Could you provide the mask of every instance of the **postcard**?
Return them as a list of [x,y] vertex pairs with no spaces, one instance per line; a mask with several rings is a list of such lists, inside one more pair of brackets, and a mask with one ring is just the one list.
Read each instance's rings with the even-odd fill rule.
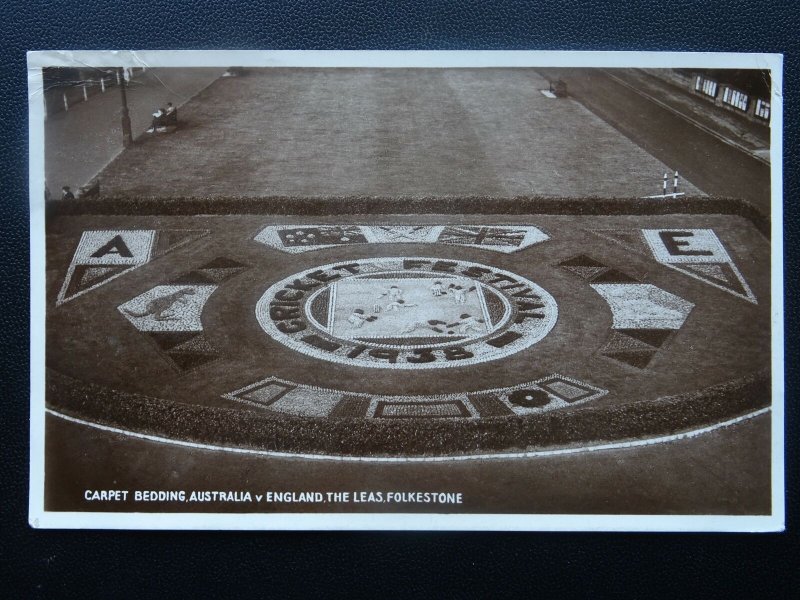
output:
[[782,56],[771,54],[592,52],[46,51],[29,53],[31,258],[31,423],[30,524],[38,528],[343,530],[778,531],[784,528],[783,437]]

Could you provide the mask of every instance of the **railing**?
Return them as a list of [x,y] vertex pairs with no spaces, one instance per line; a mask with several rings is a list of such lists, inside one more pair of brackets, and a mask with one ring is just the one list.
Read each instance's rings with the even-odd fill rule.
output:
[[71,82],[69,84],[53,86],[44,92],[46,114],[51,115],[63,111],[68,111],[77,104],[88,101],[93,96],[107,92],[111,88],[120,85],[123,76],[127,82],[142,72],[146,69],[137,67],[123,70],[124,75],[120,75],[119,70],[94,78]]

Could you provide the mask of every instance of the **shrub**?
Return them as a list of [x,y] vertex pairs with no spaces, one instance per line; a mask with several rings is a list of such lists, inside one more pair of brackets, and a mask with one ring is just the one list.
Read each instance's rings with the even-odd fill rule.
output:
[[204,198],[124,197],[91,197],[65,201],[58,199],[49,202],[46,207],[48,218],[64,215],[87,214],[118,215],[132,215],[263,214],[298,215],[379,214],[518,214],[613,215],[694,214],[726,214],[742,216],[747,219],[765,236],[770,236],[770,220],[749,203],[741,199],[714,197],[684,197],[654,200],[638,198],[573,198],[535,197],[387,198],[357,197],[208,197]]

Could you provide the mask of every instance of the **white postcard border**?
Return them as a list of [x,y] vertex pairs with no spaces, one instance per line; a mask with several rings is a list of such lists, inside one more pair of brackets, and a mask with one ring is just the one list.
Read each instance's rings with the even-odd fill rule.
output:
[[[37,51],[28,53],[30,234],[30,458],[29,523],[34,528],[84,529],[253,530],[390,530],[561,531],[667,531],[756,532],[782,531],[785,525],[784,438],[783,214],[782,210],[783,116],[782,55],[761,53],[716,53],[553,51],[233,51],[139,51],[117,50],[113,51]],[[388,514],[330,513],[300,514],[222,514],[57,512],[44,510],[45,428],[45,308],[44,117],[42,66],[76,67],[90,66],[202,67],[377,67],[460,68],[491,67],[728,68],[769,69],[772,75],[771,180],[772,414],[772,514],[767,516],[576,515],[397,513]]]

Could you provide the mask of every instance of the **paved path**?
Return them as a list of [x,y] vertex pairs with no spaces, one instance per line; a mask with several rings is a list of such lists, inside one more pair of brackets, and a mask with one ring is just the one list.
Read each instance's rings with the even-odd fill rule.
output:
[[[562,79],[567,83],[569,94],[593,112],[668,166],[672,170],[677,170],[707,194],[742,198],[749,201],[767,215],[770,210],[770,167],[749,154],[735,148],[695,126],[679,116],[634,92],[599,69],[539,69],[549,79]],[[626,76],[625,70],[618,70],[615,74]],[[650,193],[658,193],[658,187],[654,186]]]
[[671,70],[655,69],[605,70],[624,83],[635,86],[639,92],[667,105],[669,109],[689,120],[693,121],[746,152],[752,154],[769,164],[770,138],[770,127],[765,122],[755,122],[736,112],[718,106],[691,91],[688,86],[678,79],[669,77]]
[[[57,195],[64,184],[76,190],[94,176],[122,150],[121,113],[120,89],[114,86],[107,89],[106,93],[91,96],[88,101],[73,105],[68,112],[61,112],[49,117],[45,124],[45,149],[46,179],[52,194]],[[176,69],[160,68],[149,70],[133,79],[128,86],[128,103],[134,136],[140,135],[149,127],[154,109],[171,101],[179,107],[222,74],[225,69],[215,68]]]
[[[110,433],[48,416],[46,434],[49,463],[45,479],[48,508],[55,510],[170,510],[170,505],[117,504],[91,505],[82,500],[84,489],[173,490],[251,490],[253,494],[268,491],[430,491],[463,492],[464,505],[447,505],[447,512],[643,514],[764,514],[770,511],[770,415],[765,415],[697,437],[655,446],[550,457],[444,463],[371,464],[275,458],[184,448]],[[357,511],[386,509],[404,512],[426,510],[425,505],[396,506],[339,504],[327,506],[328,510]],[[253,511],[256,505],[202,503],[178,507],[182,510]],[[273,511],[303,511],[302,505],[273,505]],[[262,504],[256,510],[270,510]]]
[[244,77],[220,79],[186,105],[180,114],[187,124],[175,134],[147,140],[122,154],[100,176],[105,195],[182,196],[335,196],[358,195],[391,196],[514,196],[518,195],[630,197],[653,193],[666,166],[573,99],[549,99],[539,92],[549,84],[532,69],[253,69]]

